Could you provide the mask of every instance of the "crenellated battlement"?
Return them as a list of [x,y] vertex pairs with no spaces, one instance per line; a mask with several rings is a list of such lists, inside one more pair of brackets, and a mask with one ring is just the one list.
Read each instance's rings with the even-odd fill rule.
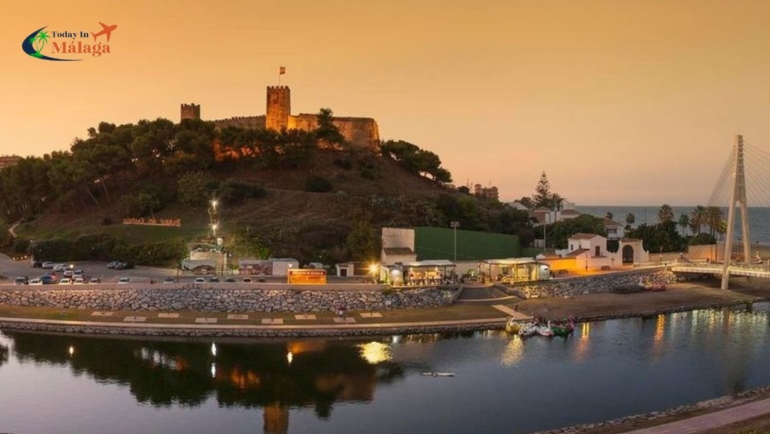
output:
[[200,119],[200,105],[192,103],[190,104],[181,104],[180,116],[181,120],[188,119]]
[[[318,127],[318,114],[291,114],[291,94],[289,86],[267,86],[266,99],[266,114],[257,116],[237,116],[211,121],[217,129],[232,127],[255,129],[270,129],[278,131],[285,129],[296,129],[304,131],[312,131]],[[378,126],[375,120],[371,118],[345,117],[334,117],[332,121],[349,144],[358,148],[376,149],[379,145],[379,135]],[[200,112],[200,104],[180,104],[181,119],[201,119]],[[214,142],[215,152],[218,145]]]
[[278,131],[288,128],[289,124],[289,118],[291,115],[291,101],[290,90],[288,86],[267,86],[267,93],[266,116],[266,128]]

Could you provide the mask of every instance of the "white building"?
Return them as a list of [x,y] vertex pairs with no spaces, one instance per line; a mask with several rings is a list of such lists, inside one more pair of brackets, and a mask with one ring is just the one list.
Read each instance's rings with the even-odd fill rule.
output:
[[568,245],[566,250],[555,252],[563,257],[576,258],[575,266],[579,269],[595,269],[605,267],[613,267],[623,265],[630,265],[638,263],[649,262],[649,252],[644,250],[642,241],[637,239],[620,239],[618,251],[612,252],[607,251],[607,238],[594,234],[577,233],[568,238]]

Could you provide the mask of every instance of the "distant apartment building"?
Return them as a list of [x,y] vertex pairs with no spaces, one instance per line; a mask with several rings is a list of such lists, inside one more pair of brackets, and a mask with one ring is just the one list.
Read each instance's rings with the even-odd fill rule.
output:
[[22,158],[23,157],[15,156],[0,156],[0,170],[4,169],[4,168],[13,166],[17,164]]
[[474,195],[488,199],[499,200],[499,195],[497,187],[493,186],[489,187],[482,187],[481,184],[475,184],[474,186],[473,193]]

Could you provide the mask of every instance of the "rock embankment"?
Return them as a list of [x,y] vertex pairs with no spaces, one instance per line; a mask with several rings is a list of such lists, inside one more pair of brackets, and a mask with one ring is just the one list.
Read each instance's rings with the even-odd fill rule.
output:
[[384,310],[439,307],[452,305],[457,289],[429,288],[402,290],[374,290],[366,291],[279,289],[214,289],[140,288],[123,289],[119,288],[72,288],[34,289],[25,287],[24,289],[12,289],[0,291],[0,304],[17,306],[46,307],[108,311],[114,310],[127,311],[177,311],[186,310],[206,312],[310,312],[333,311],[342,306],[349,310]]
[[658,269],[648,270],[637,270],[604,274],[592,276],[580,276],[572,278],[563,278],[515,285],[505,290],[511,295],[515,295],[524,298],[537,298],[574,296],[595,293],[623,291],[624,289],[639,288],[641,284],[647,286],[676,283],[680,279],[673,272]]
[[705,411],[712,412],[747,403],[759,398],[767,397],[770,393],[770,386],[766,386],[741,392],[731,396],[726,396],[689,405],[680,406],[667,410],[629,416],[608,421],[581,425],[540,432],[535,434],[587,434],[609,429],[626,427],[629,431],[647,426],[657,425],[656,421],[664,420],[669,421],[687,418],[695,413],[699,414]]

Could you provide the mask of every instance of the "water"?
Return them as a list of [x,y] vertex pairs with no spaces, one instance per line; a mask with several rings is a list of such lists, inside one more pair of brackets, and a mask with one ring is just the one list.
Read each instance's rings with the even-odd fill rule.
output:
[[[0,334],[0,343],[7,351],[0,353],[0,432],[27,433],[212,433],[407,433],[440,432],[444,433],[495,432],[526,433],[582,423],[596,422],[700,401],[770,384],[770,342],[766,338],[770,325],[770,303],[759,303],[749,312],[727,309],[661,315],[649,320],[629,319],[581,324],[571,338],[511,338],[500,332],[480,332],[454,336],[430,335],[398,336],[371,340],[245,341],[156,341],[13,333]],[[454,378],[423,376],[423,372],[455,372]]]
[[[636,227],[642,224],[654,225],[658,223],[658,213],[661,206],[617,206],[591,205],[577,207],[578,211],[590,214],[599,217],[605,217],[607,212],[611,212],[615,221],[624,225],[627,214],[632,213],[635,217],[635,223],[631,226]],[[770,208],[762,207],[748,207],[750,235],[752,243],[770,244]],[[675,222],[682,213],[690,216],[696,206],[672,206]],[[740,239],[741,235],[740,209],[736,208],[735,222],[735,240]],[[724,221],[728,216],[728,208],[723,208]]]

